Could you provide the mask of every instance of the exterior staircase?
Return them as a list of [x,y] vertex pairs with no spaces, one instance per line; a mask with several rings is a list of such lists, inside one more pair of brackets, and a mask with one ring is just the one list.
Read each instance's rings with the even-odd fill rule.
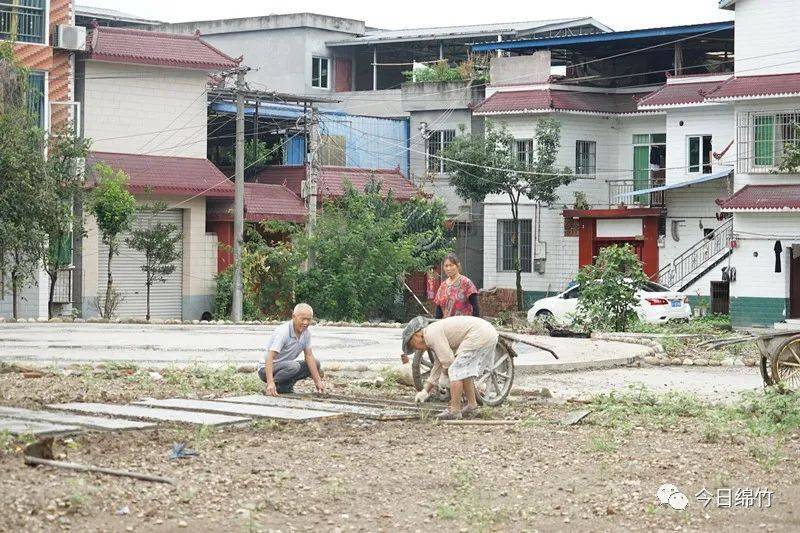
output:
[[694,244],[688,249],[659,271],[653,280],[673,290],[684,291],[717,266],[729,256],[731,255],[730,242],[733,236],[733,218],[727,220],[710,234]]

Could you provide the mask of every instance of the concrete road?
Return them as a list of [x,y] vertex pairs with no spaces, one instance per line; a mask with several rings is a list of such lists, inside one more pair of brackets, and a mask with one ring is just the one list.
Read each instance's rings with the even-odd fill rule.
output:
[[[20,361],[61,364],[109,361],[127,361],[150,366],[160,366],[198,362],[204,364],[253,363],[261,357],[274,326],[234,325],[151,325],[84,323],[76,324],[37,323],[0,324],[0,361]],[[555,360],[549,353],[521,344],[516,345],[520,356],[516,363],[519,373],[585,368],[605,368],[609,366],[628,364],[648,350],[638,345],[589,339],[559,339],[544,337],[522,336],[553,348],[561,359]],[[321,361],[362,365],[399,363],[401,330],[394,328],[377,328],[312,326],[312,339],[315,354]]]

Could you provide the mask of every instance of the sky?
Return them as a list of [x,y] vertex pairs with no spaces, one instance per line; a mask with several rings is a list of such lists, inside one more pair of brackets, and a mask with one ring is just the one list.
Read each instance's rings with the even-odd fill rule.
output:
[[309,12],[363,20],[370,26],[388,29],[396,29],[448,25],[460,25],[590,16],[616,30],[620,30],[712,22],[733,19],[733,12],[720,10],[717,0],[672,0],[666,3],[637,0],[529,0],[525,2],[496,1],[492,2],[459,1],[433,2],[426,0],[406,0],[399,4],[392,2],[369,2],[317,0],[295,0],[291,2],[269,2],[253,0],[173,0],[79,0],[76,4],[114,9],[147,18],[170,22],[217,19],[300,12]]

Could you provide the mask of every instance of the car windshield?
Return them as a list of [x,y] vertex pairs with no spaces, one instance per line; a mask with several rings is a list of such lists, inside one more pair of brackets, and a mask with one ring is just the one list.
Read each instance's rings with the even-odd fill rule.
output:
[[663,286],[656,283],[648,281],[643,283],[642,289],[648,292],[672,292],[668,288]]

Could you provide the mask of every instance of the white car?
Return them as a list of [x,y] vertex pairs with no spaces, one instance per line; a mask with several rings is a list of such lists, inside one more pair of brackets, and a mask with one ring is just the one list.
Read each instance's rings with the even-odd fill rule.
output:
[[[637,310],[637,315],[642,322],[654,324],[665,323],[670,320],[687,320],[691,318],[691,307],[688,301],[688,297],[685,293],[674,291],[653,282],[646,282],[643,288],[637,292],[639,303]],[[580,286],[573,286],[560,294],[538,300],[528,312],[527,318],[530,323],[536,319],[552,321],[565,324],[570,322],[570,315],[576,314],[580,293]]]

